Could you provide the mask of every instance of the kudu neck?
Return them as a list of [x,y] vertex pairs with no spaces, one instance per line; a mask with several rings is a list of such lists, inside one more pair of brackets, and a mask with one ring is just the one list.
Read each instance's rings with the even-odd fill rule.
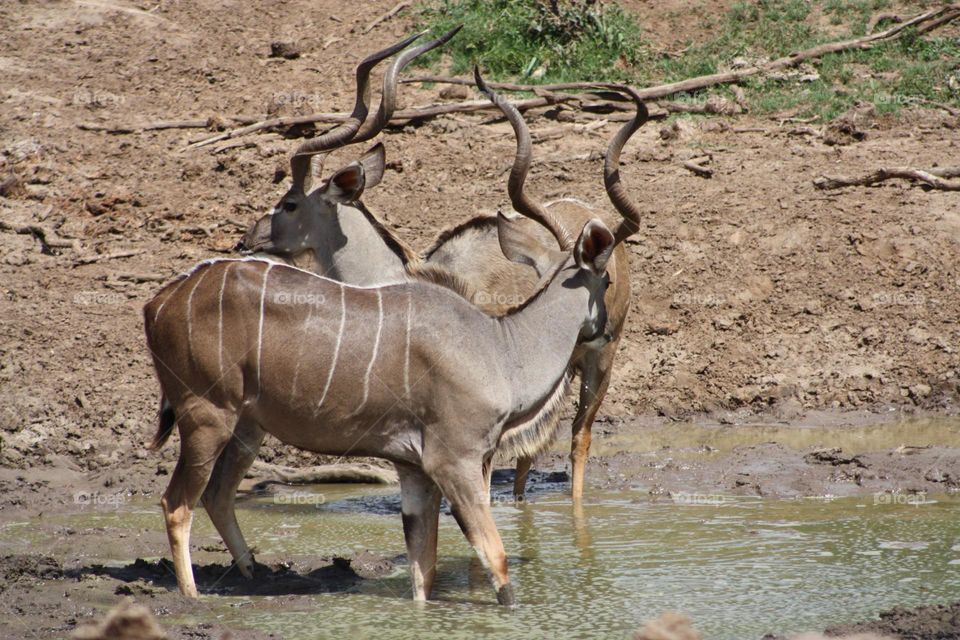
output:
[[514,395],[514,406],[518,409],[526,409],[537,404],[550,394],[565,372],[576,345],[587,311],[589,293],[583,286],[565,286],[572,273],[567,264],[557,272],[542,291],[520,309],[501,318],[500,324],[504,337],[504,345],[509,365],[504,371]]

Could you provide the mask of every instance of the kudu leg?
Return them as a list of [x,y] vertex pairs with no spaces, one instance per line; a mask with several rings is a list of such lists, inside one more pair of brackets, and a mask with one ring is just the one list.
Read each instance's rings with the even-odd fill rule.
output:
[[436,573],[437,541],[439,515],[441,495],[439,487],[420,469],[396,464],[401,486],[402,516],[403,527],[409,561],[414,601],[425,601],[430,597]]
[[256,457],[265,435],[264,431],[253,421],[241,419],[234,430],[233,436],[218,458],[206,488],[202,496],[202,503],[214,525],[224,541],[242,575],[247,578],[253,578],[254,559],[240,529],[235,512],[235,502],[237,489]]
[[194,579],[190,557],[189,540],[194,509],[206,486],[216,461],[229,439],[230,433],[220,412],[214,410],[196,409],[178,417],[181,440],[181,452],[169,484],[161,500],[176,575],[180,592],[186,596],[195,598],[199,596]]
[[490,502],[482,466],[478,464],[447,467],[434,473],[433,477],[450,503],[452,512],[458,524],[488,572],[497,594],[497,600],[501,605],[515,606],[515,597],[509,580],[505,550],[491,513]]
[[518,457],[516,465],[513,493],[516,500],[522,500],[525,493],[525,489],[529,473],[532,467],[534,459],[530,457]]
[[581,381],[578,410],[573,422],[573,433],[570,458],[572,466],[572,476],[571,489],[573,500],[582,499],[586,464],[592,439],[592,425],[608,389],[612,371],[612,364],[617,348],[618,340],[608,344],[598,353],[587,353],[581,365]]

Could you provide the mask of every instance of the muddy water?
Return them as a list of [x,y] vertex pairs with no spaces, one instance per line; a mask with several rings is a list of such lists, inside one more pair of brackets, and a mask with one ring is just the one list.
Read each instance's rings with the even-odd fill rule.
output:
[[837,447],[849,454],[894,449],[903,445],[926,445],[960,447],[960,421],[955,417],[939,417],[835,428],[817,426],[757,424],[708,426],[693,424],[667,424],[639,429],[623,430],[595,440],[591,448],[591,455],[602,456],[623,452],[641,453],[654,452],[665,447],[676,449],[699,449],[707,446],[724,453],[738,446],[776,442],[795,450],[804,450],[815,447]]
[[[384,579],[370,579],[346,592],[277,598],[207,595],[197,618],[177,618],[176,623],[208,622],[273,631],[285,637],[375,637],[379,630],[389,629],[392,637],[433,638],[504,637],[628,637],[644,620],[670,609],[688,613],[709,639],[760,638],[764,633],[808,630],[867,618],[890,606],[940,602],[960,598],[960,498],[940,496],[910,503],[894,497],[780,501],[705,495],[680,496],[677,502],[651,502],[644,493],[592,495],[578,512],[564,495],[541,495],[528,505],[496,504],[493,510],[510,558],[510,568],[521,605],[512,613],[494,605],[493,593],[451,517],[441,518],[439,574],[434,601],[424,605],[410,602],[407,576],[403,565]],[[247,499],[240,502],[239,517],[248,539],[258,547],[262,560],[352,553],[364,549],[390,557],[404,551],[395,490],[319,486],[292,496]],[[62,517],[72,527],[159,528],[161,519],[154,506],[127,504],[114,510]],[[132,561],[122,546],[98,549],[96,561],[126,564]],[[215,534],[204,514],[196,521],[194,541],[210,542]],[[197,552],[194,562],[223,561],[223,555]]]

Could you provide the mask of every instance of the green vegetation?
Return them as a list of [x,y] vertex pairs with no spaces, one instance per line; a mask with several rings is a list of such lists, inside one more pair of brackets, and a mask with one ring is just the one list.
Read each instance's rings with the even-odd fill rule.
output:
[[[478,62],[492,78],[534,83],[595,80],[626,81],[642,86],[670,82],[729,69],[737,62],[753,64],[823,43],[865,35],[871,16],[891,9],[889,0],[757,0],[735,3],[724,16],[701,16],[701,23],[709,38],[688,44],[679,54],[666,54],[644,35],[636,19],[611,0],[424,0],[416,11],[419,23],[437,34],[463,22],[464,29],[443,51],[450,56],[452,74],[465,74]],[[755,78],[743,85],[752,111],[763,114],[790,110],[829,121],[858,102],[874,102],[879,112],[895,112],[903,107],[936,102],[960,106],[960,21],[926,36],[909,33],[898,40],[876,45],[871,49],[832,54],[812,63],[808,73],[784,74],[777,78]],[[930,8],[931,2],[915,2],[897,12],[913,15]],[[693,101],[705,99],[706,93],[674,98]],[[707,92],[729,95],[729,88],[714,87]],[[425,63],[436,65],[438,54]]]

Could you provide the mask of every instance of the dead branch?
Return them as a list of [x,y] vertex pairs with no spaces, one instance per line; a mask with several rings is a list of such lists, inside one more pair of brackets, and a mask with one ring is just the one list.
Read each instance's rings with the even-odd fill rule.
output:
[[65,248],[71,248],[79,252],[79,241],[75,239],[65,239],[57,238],[53,232],[38,225],[13,225],[0,220],[0,230],[7,231],[23,235],[30,235],[36,239],[40,244],[41,252],[46,255],[58,255],[54,249]]
[[[266,129],[316,123],[342,123],[349,115],[345,113],[318,113],[313,115],[268,119],[241,128],[228,131],[190,143],[186,148],[191,149],[202,147],[213,143],[246,135]],[[450,104],[428,106],[396,111],[390,121],[391,124],[424,119],[451,113],[467,113],[499,109],[492,102],[479,100]],[[512,103],[521,111],[533,108],[572,101],[577,97],[560,94],[552,94],[548,96],[519,101]]]
[[[212,128],[220,124],[219,118],[212,117],[204,119],[181,120],[167,121],[158,121],[140,124],[112,124],[80,123],[76,126],[81,130],[106,132],[113,134],[122,134],[137,133],[145,131],[172,129]],[[230,119],[236,124],[248,124],[256,119],[243,116]]]
[[401,1],[391,9],[374,20],[366,26],[363,32],[364,34],[368,33],[381,23],[391,18],[404,9],[408,8],[412,3],[408,1]]
[[609,119],[599,119],[588,123],[582,124],[564,125],[531,131],[531,136],[534,143],[542,142],[560,138],[571,133],[582,133],[587,132],[601,128],[609,123]]
[[898,14],[890,13],[877,13],[869,21],[866,27],[866,33],[868,34],[872,33],[879,24],[884,21],[889,21],[895,23],[902,23],[903,19]]
[[713,169],[705,167],[691,160],[682,161],[682,166],[696,175],[705,178],[712,178],[713,174]]
[[315,466],[301,469],[270,464],[265,462],[255,461],[253,468],[255,475],[259,480],[256,486],[260,487],[271,482],[287,484],[355,483],[376,484],[395,484],[399,481],[396,473],[393,469],[378,467],[364,463],[346,463]]
[[74,262],[74,266],[78,266],[92,264],[98,262],[116,259],[132,257],[145,253],[147,250],[127,250],[110,253],[79,257]]
[[143,283],[164,282],[172,278],[172,276],[149,273],[118,273],[113,276],[118,280],[139,283]]
[[936,168],[925,170],[921,170],[909,167],[892,167],[890,168],[881,168],[865,176],[854,178],[843,176],[821,176],[813,181],[816,187],[823,190],[835,189],[847,186],[869,186],[890,179],[906,179],[922,182],[932,189],[951,191],[960,191],[960,182],[951,182],[944,178],[951,178],[960,177],[960,167],[948,168]]
[[[699,91],[712,86],[737,83],[749,77],[796,66],[804,62],[832,53],[869,48],[873,43],[897,38],[907,28],[916,26],[918,33],[927,33],[960,17],[960,4],[951,4],[921,14],[883,31],[854,39],[825,44],[790,54],[762,65],[721,73],[701,76],[677,82],[639,89],[638,93],[643,99],[650,100],[662,98],[679,93]],[[616,85],[608,83],[567,83],[547,85],[521,85],[506,83],[489,83],[492,88],[513,91],[559,91],[573,89],[598,88],[615,89]],[[473,85],[472,79],[429,75],[402,79],[401,82],[423,82],[464,84]]]

